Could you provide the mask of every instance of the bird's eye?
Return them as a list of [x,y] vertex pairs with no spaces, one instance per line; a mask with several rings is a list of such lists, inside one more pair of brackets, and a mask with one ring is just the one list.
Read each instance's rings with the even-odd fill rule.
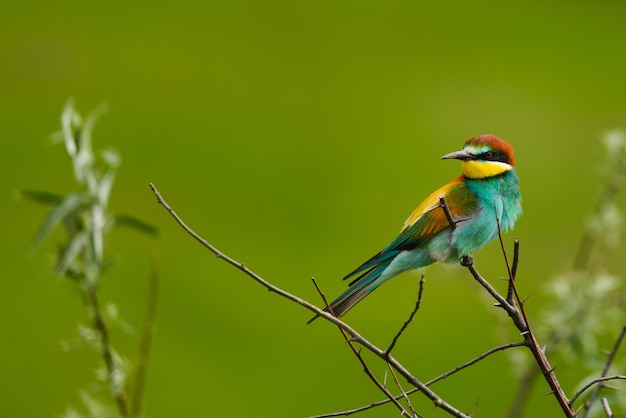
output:
[[489,160],[493,158],[493,153],[491,152],[487,152],[483,154],[483,158]]

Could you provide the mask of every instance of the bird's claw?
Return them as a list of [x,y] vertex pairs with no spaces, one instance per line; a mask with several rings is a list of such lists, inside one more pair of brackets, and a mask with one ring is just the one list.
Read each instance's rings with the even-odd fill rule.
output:
[[460,264],[465,267],[467,267],[473,265],[474,259],[473,261],[473,257],[467,255],[462,257],[461,256]]

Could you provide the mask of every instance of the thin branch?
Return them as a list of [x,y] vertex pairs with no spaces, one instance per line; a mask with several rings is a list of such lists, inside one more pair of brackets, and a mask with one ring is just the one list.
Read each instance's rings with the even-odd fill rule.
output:
[[523,301],[520,297],[518,290],[512,275],[512,271],[509,266],[505,248],[502,241],[500,224],[498,216],[496,216],[498,230],[498,234],[509,274],[509,282],[516,300],[519,306],[519,310],[504,298],[483,278],[478,273],[473,264],[473,258],[466,256],[462,258],[461,264],[468,268],[474,277],[497,301],[499,306],[503,307],[523,336],[529,348],[532,353],[536,363],[540,369],[565,415],[568,418],[574,418],[576,415],[572,408],[568,399],[560,385],[554,373],[554,369],[550,365],[544,351],[538,343],[535,336],[530,327]]
[[603,397],[601,400],[601,403],[607,417],[608,418],[613,418],[614,415],[613,414],[607,399]]
[[148,291],[147,304],[143,330],[141,335],[137,365],[136,379],[133,392],[131,416],[135,418],[141,417],[143,402],[143,396],[147,372],[147,368],[151,345],[155,327],[156,310],[156,306],[158,295],[158,276],[159,270],[157,256],[153,255],[150,272],[148,279]]
[[419,282],[419,289],[416,304],[409,317],[404,323],[398,332],[394,337],[390,345],[385,352],[387,356],[391,353],[401,335],[412,321],[415,315],[420,308],[423,292],[425,280],[425,276],[423,273]]
[[516,347],[526,346],[528,344],[524,341],[519,342],[511,343],[501,345],[493,348],[467,362],[455,367],[449,371],[426,382],[426,385],[430,386],[431,385],[452,375],[472,365],[497,352]]
[[[394,397],[394,396],[386,387],[386,386],[377,379],[367,364],[360,352],[360,350],[357,350],[349,335],[347,334],[345,330],[340,327],[338,328],[349,347],[362,366],[364,372],[381,392],[383,392],[392,403],[400,410],[401,414],[405,414],[408,416],[410,413]],[[334,313],[331,308],[325,295],[314,278],[312,278],[313,283],[329,312],[334,315]]]
[[440,201],[440,205],[443,210],[447,220],[452,230],[456,229],[456,222],[450,211],[450,210],[444,195],[440,195],[439,198]]
[[514,243],[514,252],[513,263],[511,268],[506,300],[507,299],[508,304],[513,305],[514,303],[513,288],[513,284],[512,282],[516,279],[517,271],[519,263],[519,254],[520,242],[519,238],[515,238]]
[[[626,334],[626,326],[624,326],[615,342],[613,347],[607,358],[607,360],[603,369],[600,377],[605,377],[608,373],[608,372],[617,352],[619,349]],[[599,393],[599,392],[603,385],[600,384],[595,388],[593,393],[585,404],[584,408],[584,412],[582,418],[586,418],[590,410],[591,405],[595,400]]]
[[495,215],[499,242],[500,244],[503,256],[507,270],[509,282],[513,282],[514,278],[511,267],[509,263],[508,257],[503,240],[501,226],[499,217],[495,205],[494,201],[494,209]]
[[509,304],[506,299],[497,292],[486,279],[484,279],[476,269],[474,265],[473,260],[471,257],[466,256],[461,259],[461,264],[468,269],[474,278],[496,301],[498,307],[502,307],[512,319],[516,326],[522,333],[526,332],[526,326],[524,319],[515,306]]
[[515,238],[514,241],[514,255],[512,267],[511,272],[513,280],[515,280],[519,263],[519,258],[520,242],[519,238]]
[[512,280],[515,297],[519,305],[525,326],[525,331],[521,328],[517,328],[522,331],[536,362],[545,378],[552,391],[567,418],[575,418],[576,415],[571,406],[568,399],[560,385],[554,373],[554,368],[550,364],[546,356],[545,351],[538,343],[535,336],[530,327],[523,302],[520,298],[517,288],[514,281]]
[[[604,182],[600,195],[591,214],[591,220],[599,217],[606,206],[614,204],[620,191],[623,187],[624,181],[624,173],[626,170],[626,149],[622,143],[619,147],[618,153],[614,151],[610,151],[613,160],[607,177]],[[572,264],[572,268],[575,270],[591,272],[592,268],[592,256],[595,248],[598,244],[599,235],[594,230],[592,222],[588,222],[583,234],[578,244]],[[517,418],[521,416],[523,406],[527,404],[530,393],[538,375],[539,374],[529,369],[525,373],[519,387],[513,403],[507,418]],[[562,342],[558,336],[556,331],[552,330],[550,334],[546,337],[546,340],[552,342],[552,349],[558,349],[558,344]],[[605,258],[609,251],[601,252]],[[584,315],[584,309],[580,312]]]
[[613,380],[626,380],[626,375],[615,375],[613,376],[609,376],[601,377],[594,379],[586,384],[580,390],[576,392],[572,398],[572,403],[576,401],[583,393],[593,386],[600,383]]
[[407,393],[402,386],[395,372],[394,372],[393,368],[389,367],[390,372],[393,378],[396,385],[400,391],[402,398],[404,399],[408,406],[414,418],[421,418],[421,415],[418,414],[413,407],[413,406]]
[[[484,359],[497,352],[526,345],[525,341],[520,342],[505,344],[491,349],[463,364],[426,382],[425,385],[429,386],[454,374]],[[385,399],[380,401],[374,402],[368,405],[344,411],[314,416],[308,418],[327,418],[339,416],[347,416],[383,405],[391,402],[387,399]],[[405,392],[409,395],[419,391],[419,389],[415,388]],[[401,394],[395,397],[396,400],[402,399],[405,395]]]
[[445,411],[452,416],[459,418],[472,418],[468,415],[463,413],[444,400],[409,372],[404,366],[391,356],[386,356],[384,351],[373,344],[344,322],[307,301],[292,294],[267,281],[243,264],[228,256],[220,251],[188,227],[163,198],[155,186],[151,183],[149,184],[159,204],[163,206],[183,229],[203,246],[209,250],[218,258],[237,268],[267,289],[305,308],[341,328],[351,335],[353,341],[358,343],[380,358],[386,361],[411,384],[417,388],[439,408]]
[[[613,347],[607,358],[606,362],[602,371],[600,377],[605,377],[608,373],[608,372],[617,352],[619,349],[626,334],[626,326],[623,327],[618,337],[615,342]],[[597,397],[603,385],[601,384],[596,386],[594,390],[587,401],[585,402],[581,418],[586,418],[590,412],[591,406]],[[574,400],[569,401],[573,404]]]

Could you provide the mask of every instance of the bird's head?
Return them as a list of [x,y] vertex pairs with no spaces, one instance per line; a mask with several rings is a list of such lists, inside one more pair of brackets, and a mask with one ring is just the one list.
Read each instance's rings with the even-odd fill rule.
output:
[[463,170],[465,177],[473,179],[478,179],[496,176],[504,173],[513,169],[514,163],[514,153],[510,144],[494,135],[484,135],[476,136],[466,141],[462,150],[443,155],[442,159],[457,159],[462,161]]

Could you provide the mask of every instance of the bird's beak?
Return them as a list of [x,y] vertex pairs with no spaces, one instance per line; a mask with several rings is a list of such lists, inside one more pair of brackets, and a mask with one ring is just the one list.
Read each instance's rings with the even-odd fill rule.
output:
[[459,151],[455,152],[449,153],[441,157],[441,159],[456,159],[464,161],[469,160],[475,159],[475,156],[472,155],[463,150]]

